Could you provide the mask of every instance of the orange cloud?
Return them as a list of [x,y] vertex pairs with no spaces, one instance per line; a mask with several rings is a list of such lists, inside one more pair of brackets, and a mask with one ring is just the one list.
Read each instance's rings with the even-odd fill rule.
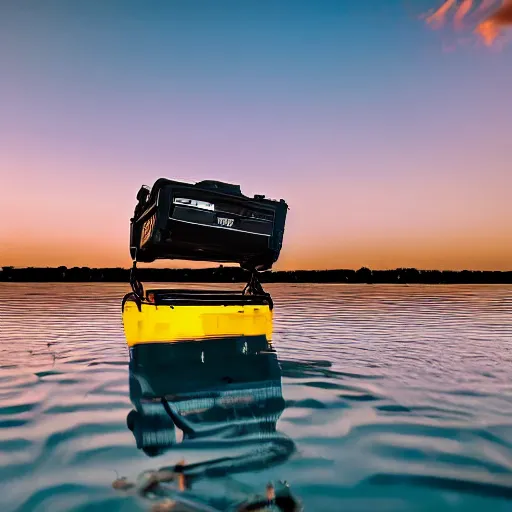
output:
[[505,27],[512,25],[512,0],[506,0],[501,7],[490,16],[478,25],[475,31],[483,40],[487,46],[491,46],[495,41]]
[[456,28],[463,29],[463,21],[466,16],[471,10],[473,6],[473,0],[463,0],[455,14],[454,19]]
[[428,24],[433,24],[435,27],[439,27],[445,24],[447,15],[450,10],[457,4],[457,0],[446,0],[432,15],[428,16],[426,20]]
[[435,29],[439,29],[449,23],[449,17],[453,16],[452,20],[454,28],[458,30],[464,29],[467,21],[467,26],[472,26],[475,34],[480,37],[487,46],[492,46],[505,28],[512,25],[512,0],[473,0],[445,0],[440,7],[439,7],[426,17],[426,22]]

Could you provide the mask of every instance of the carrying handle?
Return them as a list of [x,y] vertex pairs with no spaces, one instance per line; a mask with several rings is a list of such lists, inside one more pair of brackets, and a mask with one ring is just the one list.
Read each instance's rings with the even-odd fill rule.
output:
[[130,272],[130,284],[133,291],[132,295],[138,307],[139,311],[141,311],[141,305],[144,298],[144,288],[142,284],[139,280],[136,275],[137,267],[137,262],[135,258],[133,261],[133,265]]

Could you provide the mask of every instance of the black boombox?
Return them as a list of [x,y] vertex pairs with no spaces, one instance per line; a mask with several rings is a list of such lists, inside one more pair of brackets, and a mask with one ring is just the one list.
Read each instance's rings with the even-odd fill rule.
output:
[[131,221],[130,240],[130,249],[132,260],[142,262],[151,262],[157,259],[173,259],[231,263],[237,263],[249,270],[269,270],[280,256],[288,207],[284,200],[271,200],[257,194],[252,198],[243,195],[239,186],[216,181],[203,181],[191,184],[161,178],[156,181],[151,189],[143,186],[137,194],[138,203]]

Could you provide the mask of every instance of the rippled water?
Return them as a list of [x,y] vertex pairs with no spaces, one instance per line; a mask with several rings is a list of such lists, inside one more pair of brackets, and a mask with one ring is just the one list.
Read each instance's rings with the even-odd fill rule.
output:
[[[512,510],[512,286],[288,285],[266,285],[276,302],[273,344],[280,362],[284,408],[277,421],[276,432],[294,448],[277,464],[216,479],[200,479],[197,494],[235,496],[263,492],[268,481],[287,480],[292,493],[311,511]],[[127,426],[127,416],[133,408],[129,391],[129,356],[122,329],[119,303],[128,286],[117,284],[8,284],[0,284],[0,511],[150,510],[154,501],[112,487],[112,482],[122,475],[133,482],[144,471],[200,458],[180,446],[152,457],[138,447],[134,434]],[[224,446],[214,438],[205,449],[204,460]]]

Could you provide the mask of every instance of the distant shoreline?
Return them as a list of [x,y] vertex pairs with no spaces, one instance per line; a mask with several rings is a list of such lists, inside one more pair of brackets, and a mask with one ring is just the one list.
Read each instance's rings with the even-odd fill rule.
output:
[[[345,269],[319,270],[271,271],[262,273],[259,278],[262,283],[317,283],[376,284],[512,284],[512,271],[458,271],[420,270],[412,268],[400,268],[392,270],[372,270],[364,267],[357,270]],[[129,282],[130,269],[120,268],[100,268],[78,267],[69,268],[62,266],[60,267],[30,267],[26,268],[0,267],[0,282]],[[247,282],[249,274],[240,268],[219,266],[205,269],[178,269],[138,268],[137,275],[141,282],[223,283],[236,282]]]

